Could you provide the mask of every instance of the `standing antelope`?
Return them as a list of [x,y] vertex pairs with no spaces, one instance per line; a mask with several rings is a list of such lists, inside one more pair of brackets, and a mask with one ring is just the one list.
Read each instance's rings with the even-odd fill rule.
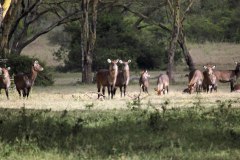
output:
[[[108,70],[106,69],[102,69],[98,71],[96,75],[96,79],[98,91],[98,94],[100,91],[102,86],[102,94],[105,95],[105,87],[109,88],[108,89],[108,96],[112,96],[110,97],[113,98],[115,85],[116,83],[118,72],[118,68],[117,64],[119,60],[111,60],[109,59],[107,60],[110,65]],[[100,97],[99,93],[98,95],[98,99]]]
[[203,66],[205,70],[203,73],[204,78],[203,81],[203,90],[204,90],[208,93],[209,91],[212,92],[213,88],[216,92],[217,90],[217,79],[213,72],[215,68],[215,66],[207,65],[208,66]]
[[6,68],[3,67],[2,69],[0,66],[0,89],[4,89],[8,100],[9,98],[8,90],[11,84],[10,76],[8,71],[10,70],[10,67]]
[[26,97],[28,98],[32,85],[33,86],[38,73],[39,72],[44,70],[44,68],[40,65],[38,61],[34,61],[34,62],[31,68],[31,72],[29,73],[18,73],[18,74],[14,76],[14,82],[16,86],[16,88],[18,92],[20,97],[21,97],[21,90],[22,92],[23,97],[24,97],[28,96]]
[[168,94],[169,88],[169,79],[168,75],[164,74],[160,74],[157,81],[157,88],[155,88],[155,91],[157,91],[157,94],[160,95],[163,93],[164,95],[166,92],[166,90]]
[[199,70],[194,70],[190,72],[188,76],[189,81],[188,85],[188,89],[189,93],[190,94],[194,92],[195,89],[198,94],[201,91],[202,87],[203,75],[201,71]]
[[234,70],[216,70],[212,71],[214,72],[214,74],[219,82],[224,83],[230,82],[230,91],[232,92],[234,89],[234,84],[236,80],[237,80],[240,75],[240,64],[239,62],[235,62],[236,66]]
[[[122,98],[122,93],[124,93],[124,98],[126,94],[126,89],[128,84],[129,84],[130,77],[130,73],[129,64],[131,61],[132,60],[125,61],[119,60],[119,63],[122,64],[123,64],[123,68],[122,70],[118,72],[116,83],[116,85],[115,86],[120,88],[121,96]],[[115,93],[117,88],[114,89],[114,95]],[[124,90],[122,92],[122,86]]]
[[143,70],[139,79],[139,84],[142,89],[142,91],[148,93],[149,81],[148,79],[150,76],[147,71],[148,70],[144,70],[144,72]]

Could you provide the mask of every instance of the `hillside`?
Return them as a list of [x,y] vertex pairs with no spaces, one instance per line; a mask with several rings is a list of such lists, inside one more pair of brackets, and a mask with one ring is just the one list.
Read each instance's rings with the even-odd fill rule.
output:
[[[208,63],[215,64],[220,70],[221,68],[232,69],[234,66],[234,61],[240,61],[240,56],[239,49],[240,51],[240,46],[239,44],[229,43],[213,43],[207,42],[203,44],[188,44],[188,47],[193,58],[195,64],[199,67]],[[47,36],[42,36],[39,38],[23,50],[23,55],[27,55],[31,57],[35,57],[38,58],[43,61],[49,66],[56,66],[63,63],[55,61],[53,56],[52,55],[54,51],[58,49],[58,46],[50,44],[47,38]]]
[[47,40],[47,35],[45,35],[38,38],[38,39],[33,42],[28,46],[24,49],[22,54],[25,55],[32,57],[34,57],[38,58],[43,61],[49,66],[53,66],[52,67],[62,64],[63,63],[55,61],[53,56],[53,52],[58,49],[59,46],[55,45],[51,45],[48,39]]

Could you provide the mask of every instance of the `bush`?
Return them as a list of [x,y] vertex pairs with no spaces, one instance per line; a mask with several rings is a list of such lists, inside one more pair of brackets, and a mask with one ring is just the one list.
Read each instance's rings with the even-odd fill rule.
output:
[[[33,59],[26,56],[22,56],[10,55],[8,58],[7,64],[6,65],[10,67],[11,67],[10,74],[12,77],[14,73],[15,74],[22,72],[23,73],[27,73],[31,72],[31,67],[33,63],[36,59]],[[43,62],[42,62],[37,59],[41,65],[44,69],[38,76],[36,79],[35,84],[35,85],[46,86],[53,85],[53,83],[54,83],[52,74],[51,74]]]

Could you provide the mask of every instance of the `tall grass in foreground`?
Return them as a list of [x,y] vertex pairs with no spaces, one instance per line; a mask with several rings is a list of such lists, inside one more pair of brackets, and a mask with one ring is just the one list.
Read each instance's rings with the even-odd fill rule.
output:
[[170,101],[160,104],[161,111],[149,102],[147,109],[141,109],[141,101],[136,101],[127,104],[129,110],[108,110],[102,111],[92,110],[93,106],[83,111],[62,111],[56,112],[49,110],[26,110],[24,107],[19,110],[5,109],[0,109],[0,159],[53,159],[57,160],[62,159],[195,159],[240,159],[240,110],[231,106],[239,102],[239,100],[234,101],[230,100],[222,101],[218,101],[215,107],[208,108],[203,107],[200,99],[195,102],[192,107],[183,109],[178,108],[166,109]]

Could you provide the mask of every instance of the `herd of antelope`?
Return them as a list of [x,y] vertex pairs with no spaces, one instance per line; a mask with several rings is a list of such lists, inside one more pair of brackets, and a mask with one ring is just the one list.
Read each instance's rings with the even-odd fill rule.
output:
[[[218,82],[226,83],[226,82],[230,83],[230,90],[231,92],[235,91],[240,92],[240,84],[234,84],[240,75],[240,63],[236,62],[236,66],[234,70],[215,70],[215,66],[209,65],[203,66],[204,70],[203,72],[197,69],[193,70],[187,75],[188,79],[188,87],[182,91],[191,94],[194,92],[198,93],[203,91],[208,92],[217,91]],[[113,98],[119,86],[121,97],[126,95],[126,90],[130,80],[130,73],[129,64],[131,60],[126,61],[118,60],[112,60],[108,59],[109,67],[108,69],[100,69],[96,74],[96,78],[98,93],[98,99],[101,95],[105,96],[105,89],[107,86],[108,92],[108,97]],[[43,67],[37,62],[39,61],[34,61],[32,65],[30,73],[19,73],[14,76],[14,81],[15,85],[20,97],[22,96],[28,98],[32,86],[33,86],[38,73],[38,72],[43,71]],[[11,81],[9,72],[10,68],[0,67],[0,89],[4,89],[8,100],[9,98],[8,90],[11,84]],[[160,74],[157,79],[157,86],[154,90],[160,95],[168,93],[169,89],[169,78],[167,74]],[[139,80],[139,84],[142,91],[148,93],[149,81],[150,74],[145,69],[141,74]],[[118,63],[124,65],[120,71],[118,67]],[[102,94],[100,92],[102,88]]]
[[[31,72],[29,73],[19,73],[14,76],[14,81],[15,85],[20,97],[21,97],[21,94],[24,98],[26,97],[28,98],[30,91],[32,87],[33,86],[38,73],[38,72],[43,71],[43,67],[40,65],[38,61],[34,61],[31,68]],[[0,89],[4,89],[8,100],[9,98],[9,96],[8,91],[11,84],[10,74],[9,73],[10,67],[4,68],[6,67],[0,67]]]
[[[188,78],[188,87],[182,91],[191,94],[194,92],[198,93],[201,92],[209,92],[216,91],[217,93],[218,82],[225,83],[230,83],[230,91],[233,92],[233,91],[240,92],[240,84],[235,84],[236,80],[240,77],[240,63],[236,62],[236,66],[234,70],[215,70],[215,65],[209,65],[203,66],[204,70],[203,72],[197,69],[190,71],[190,73],[186,75]],[[100,92],[102,87],[102,93],[101,95],[105,96],[105,86],[108,90],[108,96],[112,98],[115,94],[118,86],[120,89],[121,97],[126,95],[126,89],[129,83],[130,77],[129,62],[130,64],[131,60],[126,61],[118,60],[112,60],[108,59],[109,69],[102,69],[97,72],[96,77],[97,86],[98,92],[98,99],[100,96]],[[167,74],[160,74],[157,79],[157,86],[154,90],[160,95],[168,93],[169,89],[169,78]],[[150,74],[145,69],[141,74],[139,80],[139,84],[142,91],[148,93],[149,81]],[[119,71],[117,63],[123,64],[123,69]]]

